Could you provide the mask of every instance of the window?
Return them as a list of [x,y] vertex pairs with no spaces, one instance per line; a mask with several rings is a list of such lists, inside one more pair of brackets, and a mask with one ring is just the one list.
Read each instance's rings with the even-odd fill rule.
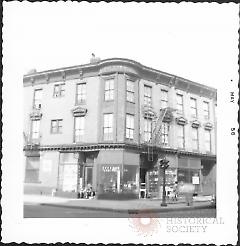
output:
[[184,132],[184,126],[182,125],[177,125],[177,137],[178,147],[180,148],[184,148],[185,143]]
[[112,140],[113,138],[113,114],[104,114],[104,126],[103,129],[104,127],[103,131],[104,135],[104,140]]
[[34,139],[39,139],[39,134],[40,124],[40,120],[33,120],[32,123],[32,127],[31,138]]
[[34,91],[34,102],[33,107],[36,109],[41,109],[42,94],[42,89],[38,89]]
[[134,115],[127,114],[126,117],[126,138],[129,139],[133,139],[134,129]]
[[191,116],[195,117],[196,119],[197,117],[197,100],[194,98],[190,98],[190,102],[191,112]]
[[205,149],[207,152],[211,152],[211,132],[209,130],[205,130]]
[[144,105],[151,106],[152,104],[152,87],[145,85],[144,86]]
[[127,94],[127,101],[132,102],[134,102],[134,82],[129,80],[127,80],[127,86],[126,84],[127,90],[126,88]]
[[169,143],[168,138],[169,140],[169,123],[164,122],[162,125],[161,134],[162,132],[161,136],[161,140],[163,145],[167,146]]
[[75,143],[83,141],[84,134],[85,124],[85,118],[83,117],[74,117],[74,141]]
[[168,91],[164,90],[161,90],[161,108],[167,108],[168,106]]
[[40,158],[41,157],[37,156],[26,157],[26,162],[25,179],[25,183],[38,183],[39,181],[39,172],[40,162]]
[[77,84],[76,99],[76,104],[85,103],[86,99],[86,83],[80,83],[82,84]]
[[64,96],[65,92],[65,84],[63,83],[61,84],[55,84],[54,86],[54,90],[53,97],[60,97]]
[[209,119],[210,118],[209,109],[209,103],[205,101],[204,100],[203,105],[204,117],[205,119]]
[[192,128],[192,149],[194,150],[198,150],[198,145],[199,147],[198,143],[199,145],[198,134],[198,129],[196,128]]
[[146,119],[145,117],[144,122],[144,140],[145,142],[149,142],[151,138],[152,130],[152,120],[150,119]]
[[179,114],[183,114],[183,95],[179,94],[178,93],[176,99],[177,97],[177,110]]
[[58,120],[52,120],[51,123],[51,133],[55,134],[60,133],[62,133],[62,121],[64,120],[60,119],[56,119]]
[[114,79],[109,79],[111,80],[106,80],[105,83],[105,101],[112,100],[114,99]]

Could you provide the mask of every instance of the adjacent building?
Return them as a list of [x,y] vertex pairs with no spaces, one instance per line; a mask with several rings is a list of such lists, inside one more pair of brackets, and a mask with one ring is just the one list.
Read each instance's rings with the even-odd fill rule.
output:
[[145,186],[147,193],[156,196],[161,193],[162,175],[158,164],[160,159],[166,157],[169,161],[169,167],[166,171],[166,177],[167,187],[171,187],[177,181],[181,181],[194,184],[196,193],[203,194],[211,194],[215,193],[216,177],[216,120],[215,113],[217,93],[216,89],[170,74],[145,66],[133,60],[118,58],[101,60],[97,58],[92,58],[89,64],[56,69],[40,72],[34,70],[23,76],[24,96],[24,133],[25,143],[24,147],[25,165],[25,192],[51,193],[52,189],[56,189],[58,195],[75,196],[79,190],[91,185],[99,197],[139,197],[141,186]]

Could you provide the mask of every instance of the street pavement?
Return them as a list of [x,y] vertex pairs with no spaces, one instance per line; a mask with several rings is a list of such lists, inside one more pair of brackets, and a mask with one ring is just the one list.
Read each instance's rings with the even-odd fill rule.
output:
[[[67,198],[36,195],[24,195],[24,201],[25,209],[28,214],[34,211],[45,214],[45,209],[52,210],[50,207],[55,209],[59,208],[71,210],[74,209],[78,209],[77,214],[81,214],[79,211],[85,210],[85,213],[82,213],[83,218],[87,214],[91,217],[106,217],[104,216],[111,217],[125,217],[130,215],[128,214],[134,214],[140,217],[150,214],[158,214],[169,213],[173,214],[177,212],[181,212],[183,214],[189,214],[190,210],[192,215],[191,217],[195,217],[196,211],[206,211],[202,214],[205,214],[207,210],[205,209],[211,209],[211,211],[215,210],[210,201],[211,197],[195,197],[192,206],[187,206],[184,198],[182,198],[177,201],[167,201],[167,207],[160,207],[161,200],[155,199],[142,199],[122,201],[112,200],[84,199],[71,199]],[[212,211],[210,214],[214,214]],[[121,213],[121,216],[118,214]]]
[[75,207],[72,208],[68,207],[63,207],[34,204],[30,205],[24,205],[24,218],[137,218],[135,217],[148,218],[187,218],[191,217],[198,218],[202,217],[207,218],[211,218],[216,217],[216,209],[212,208],[207,208],[191,210],[182,211],[180,210],[156,212],[151,214],[146,212],[146,214],[142,213],[138,214],[139,215],[129,213],[125,211],[121,212],[111,211],[100,211],[88,209],[83,209]]

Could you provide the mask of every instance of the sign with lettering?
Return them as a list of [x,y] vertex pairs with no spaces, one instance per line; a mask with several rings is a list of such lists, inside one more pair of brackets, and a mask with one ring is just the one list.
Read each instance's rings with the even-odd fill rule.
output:
[[126,66],[118,65],[114,65],[112,66],[107,66],[100,69],[100,74],[104,74],[111,73],[119,72],[126,73],[137,74],[137,72],[132,68]]
[[115,172],[120,171],[120,170],[119,166],[102,166],[103,173],[104,172]]

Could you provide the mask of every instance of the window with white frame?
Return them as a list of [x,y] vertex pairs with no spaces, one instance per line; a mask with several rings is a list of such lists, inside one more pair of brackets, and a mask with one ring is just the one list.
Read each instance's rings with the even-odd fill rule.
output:
[[85,103],[86,99],[86,83],[79,83],[81,84],[77,84],[76,93],[76,104],[78,104]]
[[61,119],[55,119],[57,120],[52,120],[51,123],[51,133],[53,134],[57,134],[62,133],[62,124],[63,120]]
[[183,95],[179,94],[176,95],[177,103],[177,111],[179,114],[183,114]]
[[164,146],[168,146],[169,144],[169,123],[165,122],[163,122],[161,130],[161,141]]
[[65,83],[60,83],[62,84],[55,84],[54,87],[53,97],[61,97],[65,95]]
[[194,98],[190,98],[190,102],[191,116],[194,116],[192,117],[197,118],[197,100]]
[[205,130],[205,149],[207,152],[211,152],[211,131],[209,130]]
[[42,89],[36,89],[34,92],[34,100],[33,107],[36,109],[41,109],[42,95]]
[[106,101],[113,100],[114,98],[114,79],[108,79],[110,80],[106,80],[105,83],[105,89],[104,100]]
[[209,102],[204,101],[203,104],[203,109],[204,117],[205,119],[209,119],[210,117],[209,106]]
[[185,143],[184,130],[184,125],[177,125],[177,140],[178,146],[179,148],[183,148],[185,147]]
[[104,140],[113,140],[113,114],[111,113],[107,113],[109,114],[104,114],[104,123],[103,128]]
[[166,90],[161,90],[161,108],[167,108],[168,106],[168,91]]
[[129,139],[133,139],[134,137],[134,115],[128,114],[126,114],[126,138]]
[[146,118],[144,118],[144,140],[145,142],[149,142],[151,138],[152,132],[152,119]]
[[144,85],[144,105],[151,106],[152,104],[152,87],[150,86]]
[[40,133],[39,135],[40,125],[40,120],[34,120],[32,121],[32,125],[31,138],[34,139],[39,139]]
[[198,128],[192,128],[192,149],[194,150],[198,150],[199,148],[199,139]]
[[126,83],[126,92],[127,96],[126,94],[127,101],[132,102],[134,102],[134,82],[130,80],[127,80]]
[[85,125],[85,117],[81,116],[76,116],[78,117],[74,117],[74,141],[75,143],[80,142],[82,142],[84,137]]

